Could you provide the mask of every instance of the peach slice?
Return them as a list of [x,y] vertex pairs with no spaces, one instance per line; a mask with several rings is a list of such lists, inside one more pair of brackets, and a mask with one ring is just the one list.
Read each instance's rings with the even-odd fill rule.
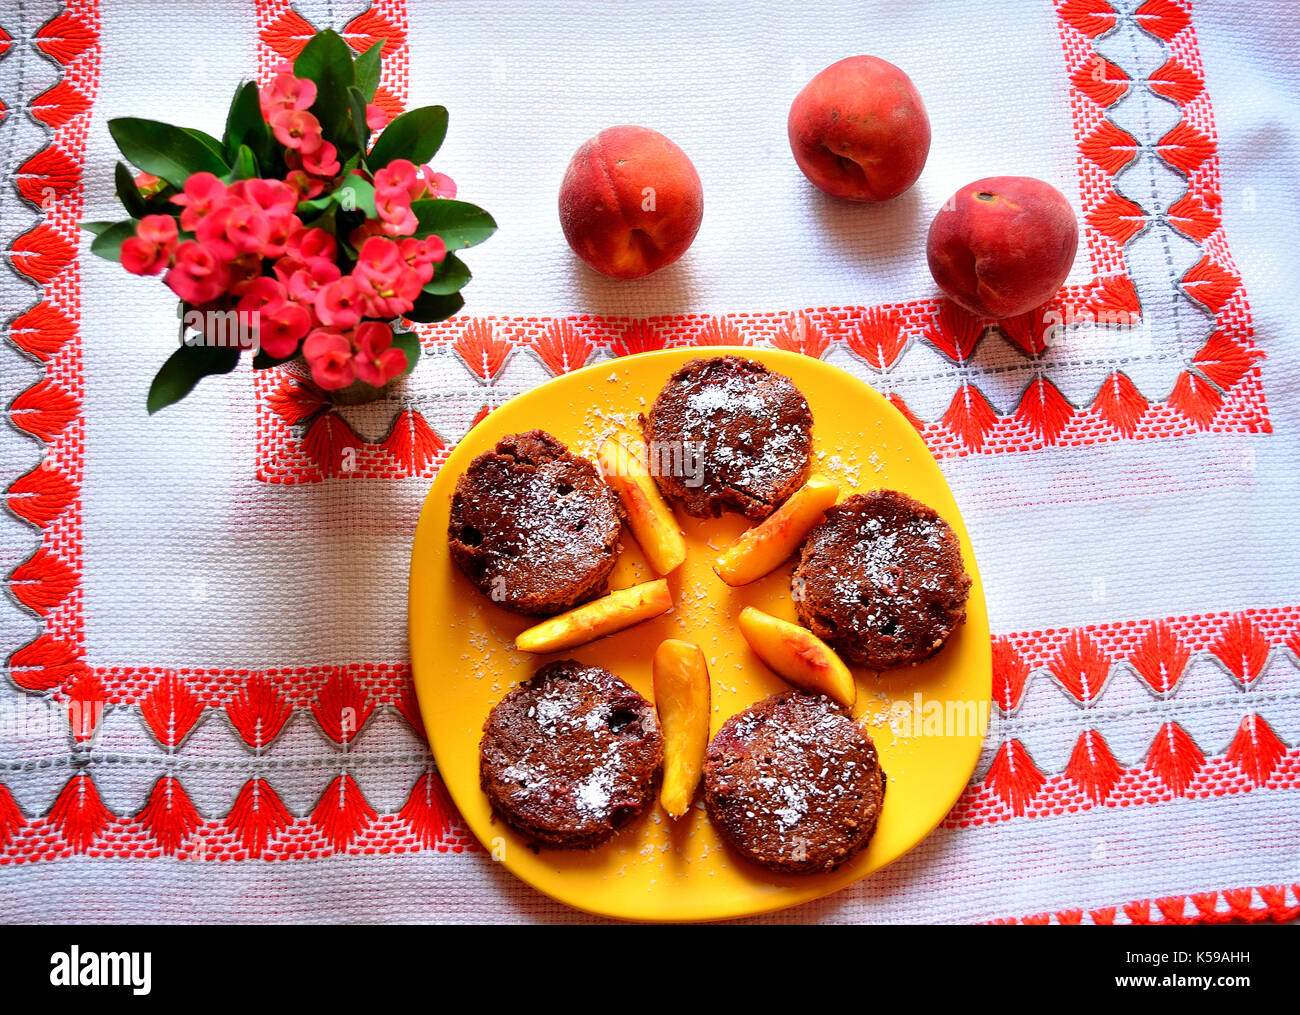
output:
[[753,607],[745,607],[739,617],[739,628],[750,646],[760,659],[787,681],[802,689],[826,695],[850,710],[856,702],[857,690],[852,673],[829,646],[805,628],[770,615]]
[[728,585],[739,586],[753,582],[776,569],[792,555],[807,535],[821,520],[826,509],[833,505],[839,493],[839,483],[824,477],[814,476],[758,525],[746,531],[719,553],[713,565],[714,572]]
[[599,449],[598,460],[606,481],[619,497],[626,511],[628,525],[652,569],[659,575],[666,575],[681,565],[687,554],[686,543],[672,510],[665,500],[649,471],[643,454],[644,442],[629,433],[620,433],[604,439]]
[[702,775],[709,736],[710,708],[710,678],[703,652],[696,644],[669,638],[660,644],[654,655],[652,663],[654,695],[663,735],[664,749],[664,770],[659,802],[671,818],[679,818],[688,811]]
[[673,605],[670,589],[665,579],[656,579],[630,588],[616,591],[541,622],[521,632],[514,643],[517,650],[533,653],[556,652],[589,642],[667,612]]

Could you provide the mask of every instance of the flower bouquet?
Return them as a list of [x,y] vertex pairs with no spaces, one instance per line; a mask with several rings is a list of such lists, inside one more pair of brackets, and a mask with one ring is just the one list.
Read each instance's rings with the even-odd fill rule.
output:
[[413,109],[391,120],[372,100],[380,78],[382,42],[355,57],[342,37],[328,30],[312,37],[292,64],[281,64],[268,87],[245,81],[235,92],[221,139],[197,130],[133,117],[109,121],[111,135],[137,175],[121,162],[116,169],[116,192],[129,217],[126,221],[85,223],[95,236],[90,249],[137,275],[158,275],[179,299],[180,345],[159,370],[147,395],[149,413],[183,398],[203,376],[232,371],[245,350],[258,370],[301,357],[315,385],[357,402],[413,368],[420,350],[416,335],[396,328],[402,318],[418,322],[442,321],[464,306],[460,291],[471,275],[454,251],[482,242],[497,228],[490,214],[457,199],[453,182],[427,165],[444,140],[449,116],[441,105]]

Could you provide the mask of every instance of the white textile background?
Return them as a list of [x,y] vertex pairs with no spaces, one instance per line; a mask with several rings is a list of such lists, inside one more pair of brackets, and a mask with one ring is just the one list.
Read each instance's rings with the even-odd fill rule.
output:
[[[438,163],[503,225],[499,235],[468,257],[476,277],[466,294],[472,314],[629,314],[780,310],[930,297],[920,238],[936,204],[967,179],[1006,172],[1043,176],[1079,201],[1063,59],[1049,0],[962,3],[822,3],[745,5],[611,5],[410,4],[411,97],[448,105],[452,128]],[[1216,0],[1193,7],[1219,138],[1225,230],[1251,305],[1273,433],[1185,437],[946,459],[942,463],[974,539],[995,633],[1300,603],[1300,540],[1295,523],[1300,481],[1300,340],[1293,307],[1300,271],[1291,225],[1300,209],[1300,6],[1285,2]],[[146,420],[142,395],[170,340],[162,291],[90,256],[82,246],[82,339],[85,357],[84,600],[87,657],[97,665],[283,666],[405,659],[405,565],[426,479],[273,486],[257,481],[251,379],[246,372],[205,383],[186,403]],[[1230,887],[1300,882],[1300,796],[1276,791],[941,830],[894,866],[838,896],[771,918],[795,921],[973,921]],[[482,855],[423,852],[400,856],[215,864],[79,857],[0,868],[0,920],[580,920],[513,879]],[[684,262],[640,286],[617,286],[575,265],[555,223],[554,194],[569,154],[584,137],[613,122],[644,122],[670,134],[695,158],[706,188],[705,230]],[[256,73],[252,6],[176,3],[164,19],[146,2],[103,4],[101,90],[95,101],[86,174],[86,217],[112,217],[110,116],[149,115],[210,129],[219,125],[233,82]],[[854,52],[872,52],[905,66],[926,98],[937,139],[917,190],[881,210],[838,207],[803,182],[788,155],[783,114],[799,85],[822,65]],[[1203,341],[1205,321],[1162,304],[1170,268],[1137,240],[1125,250],[1154,333],[1143,393],[1163,398],[1180,366],[1160,351]],[[399,721],[371,725],[355,745],[373,807],[391,813],[426,764],[421,745]],[[25,813],[44,813],[66,781],[67,738],[51,735],[0,744],[6,782]],[[185,749],[206,761],[184,784],[203,813],[225,814],[244,779],[230,731],[207,724]],[[1078,733],[1053,686],[1035,683],[1021,712],[1024,740],[1041,768],[1059,772]],[[287,766],[276,786],[293,814],[308,812],[335,771],[313,761],[325,753],[309,724],[293,721],[276,750]],[[1240,712],[1215,708],[1222,674],[1195,663],[1183,689],[1189,733],[1216,753],[1230,740]],[[1290,657],[1270,668],[1271,725],[1288,745],[1300,742],[1300,671]],[[137,810],[158,772],[125,764],[95,773],[104,802],[119,813]],[[124,757],[146,756],[151,744],[138,716],[127,710],[107,716],[100,746]],[[141,41],[192,57],[159,109],[159,65],[140,59]],[[30,529],[0,518],[0,568],[7,572],[36,547]],[[0,430],[3,486],[38,460],[32,442]],[[8,603],[0,607],[0,656],[35,637],[36,625]],[[1150,723],[1106,729],[1116,755],[1130,764],[1150,740]],[[32,367],[4,346],[0,392],[6,403],[35,379]],[[421,365],[416,397],[445,385],[456,364],[433,359]],[[513,360],[507,385],[522,391],[546,376],[534,360]],[[459,437],[477,406],[454,406],[438,429]],[[931,364],[916,363],[909,404],[924,406]],[[20,285],[4,282],[5,319],[32,302]],[[0,202],[6,244],[19,228],[8,192]],[[1178,181],[1153,177],[1143,194],[1166,201]],[[295,5],[322,28],[328,4]],[[25,142],[13,117],[1,125],[17,151]],[[952,381],[930,383],[940,413]],[[1073,280],[1092,277],[1081,255]],[[1079,368],[1080,392],[1098,379]]]

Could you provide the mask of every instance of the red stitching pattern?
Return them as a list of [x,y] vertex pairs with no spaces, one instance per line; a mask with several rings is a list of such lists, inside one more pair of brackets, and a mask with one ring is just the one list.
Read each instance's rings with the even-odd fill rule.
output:
[[1260,790],[1294,790],[1300,787],[1300,748],[1287,748],[1262,716],[1248,713],[1228,749],[1222,756],[1206,756],[1178,722],[1167,722],[1155,733],[1143,762],[1125,768],[1116,761],[1103,735],[1095,729],[1081,732],[1064,772],[1052,776],[1041,771],[1018,738],[1007,739],[999,748],[983,781],[968,787],[943,822],[946,827],[961,828],[1011,820],[1075,813],[1096,807],[1123,808],[1166,802],[1177,798],[1204,799]]
[[[1056,679],[1062,688],[1083,705],[1099,697],[1108,671],[1115,665],[1129,665],[1158,695],[1174,692],[1192,653],[1210,652],[1243,687],[1259,676],[1272,649],[1289,648],[1295,653],[1300,634],[1300,606],[1188,615],[1154,620],[1136,620],[995,636],[993,643],[993,701],[1008,715],[1019,707],[1031,670]],[[1088,683],[1090,694],[1082,693]]]
[[439,779],[427,771],[417,779],[397,814],[376,813],[353,778],[345,773],[331,781],[308,816],[294,817],[267,780],[256,776],[245,783],[225,818],[204,817],[190,799],[179,780],[165,775],[157,780],[138,816],[126,817],[112,814],[102,801],[90,776],[75,774],[63,788],[47,816],[24,818],[7,789],[0,784],[0,866],[53,860],[79,854],[101,857],[153,858],[166,855],[193,861],[280,861],[317,858],[334,854],[363,855],[404,853],[419,850],[460,853],[480,851],[480,847],[464,826]]
[[[1255,923],[1271,920],[1280,923],[1290,922],[1300,918],[1300,884],[1283,884],[1138,900],[1115,907],[1100,907],[1087,913],[1090,924],[1113,925],[1121,908],[1129,922],[1135,924],[1171,924],[1222,923],[1234,920]],[[1084,912],[1078,908],[989,922],[1005,924],[1047,924],[1076,925],[1083,921]],[[1256,895],[1261,905],[1254,904]],[[1289,901],[1287,892],[1296,902]]]

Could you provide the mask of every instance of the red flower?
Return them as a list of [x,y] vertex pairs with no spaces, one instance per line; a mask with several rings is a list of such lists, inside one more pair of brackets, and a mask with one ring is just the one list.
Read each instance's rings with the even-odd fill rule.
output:
[[161,191],[166,185],[160,178],[152,174],[141,172],[135,176],[135,184],[137,188],[144,197],[150,197]]
[[[423,284],[429,280],[418,270],[408,266],[397,243],[383,237],[371,237],[363,244],[352,276],[362,300],[366,317],[391,318],[409,311],[413,306]],[[430,277],[433,271],[425,269]]]
[[380,387],[401,374],[407,368],[407,357],[403,350],[392,347],[392,332],[386,324],[368,321],[359,325],[353,336],[357,349],[353,365],[356,378],[375,387]]
[[353,274],[358,280],[381,285],[394,278],[404,266],[401,250],[395,241],[379,236],[374,236],[366,240],[360,249]]
[[352,360],[352,348],[347,338],[336,330],[317,329],[309,335],[303,345],[302,352],[308,363],[314,382],[323,389],[334,390],[345,387],[355,379],[355,370]]
[[263,308],[258,317],[259,325],[258,329],[259,345],[269,355],[276,358],[283,358],[293,355],[299,342],[310,329],[312,322],[308,311],[298,303],[286,300],[276,305]]
[[317,257],[334,259],[337,252],[337,243],[333,235],[320,228],[305,229],[300,227],[289,236],[287,243],[287,249],[305,261]]
[[410,196],[405,191],[389,191],[382,195],[376,192],[376,208],[383,232],[391,236],[403,236],[411,234],[418,227],[418,219],[412,210]]
[[407,159],[396,159],[374,173],[374,187],[377,196],[386,197],[396,194],[401,194],[409,198],[411,189],[417,182],[416,166]]
[[387,111],[377,104],[369,103],[366,107],[366,123],[368,128],[372,131],[382,130],[390,121]]
[[176,251],[174,264],[163,280],[185,303],[196,305],[213,301],[225,291],[230,279],[230,270],[225,258],[204,243],[189,241],[180,244]]
[[333,144],[328,142],[322,142],[318,148],[309,153],[302,153],[302,166],[307,172],[317,176],[332,177],[338,174],[341,168],[337,158],[337,150]]
[[126,271],[139,275],[157,275],[167,267],[178,237],[176,222],[170,215],[147,215],[138,223],[135,236],[124,241],[121,248],[121,262]]
[[317,295],[314,306],[317,318],[329,328],[349,329],[355,326],[362,318],[362,297],[356,281],[352,276],[346,276],[324,286]]
[[324,143],[320,123],[314,115],[303,109],[282,109],[274,111],[268,122],[276,139],[287,148],[295,150],[305,157],[319,150]]
[[311,176],[301,169],[296,169],[289,172],[285,182],[294,188],[300,200],[309,200],[321,194],[324,189],[324,180]]
[[270,85],[259,91],[259,97],[264,119],[269,120],[278,110],[308,110],[314,102],[317,94],[316,84],[309,79],[294,77],[291,64],[286,64],[275,76]]
[[285,280],[290,298],[309,307],[313,307],[320,289],[341,277],[341,270],[335,262],[326,258],[318,257],[311,259],[296,270]]
[[262,254],[268,245],[271,235],[271,222],[266,213],[252,204],[230,199],[204,219],[199,225],[196,234],[199,240],[219,247],[222,242],[228,244],[237,254]]
[[367,218],[349,234],[349,241],[354,249],[360,249],[369,237],[384,235],[381,222],[377,219]]
[[231,185],[228,192],[232,196],[256,206],[275,219],[287,219],[293,216],[297,202],[297,195],[293,188],[285,182],[273,179],[254,178],[236,182]]
[[446,246],[440,236],[432,235],[424,239],[407,238],[401,241],[400,249],[403,260],[422,275],[422,285],[428,282],[434,271],[434,265],[443,261],[446,256]]
[[448,175],[434,171],[431,166],[426,165],[419,167],[420,185],[420,192],[412,195],[414,199],[425,198],[455,198],[457,191],[456,184]]
[[201,172],[189,177],[186,182],[182,193],[172,196],[171,201],[183,208],[180,218],[181,229],[193,232],[202,218],[209,214],[226,193],[226,185],[211,173]]
[[282,358],[294,354],[297,344],[311,327],[311,316],[303,306],[286,298],[286,288],[279,282],[264,275],[252,281],[238,305],[240,312],[255,314],[260,348],[273,357]]

